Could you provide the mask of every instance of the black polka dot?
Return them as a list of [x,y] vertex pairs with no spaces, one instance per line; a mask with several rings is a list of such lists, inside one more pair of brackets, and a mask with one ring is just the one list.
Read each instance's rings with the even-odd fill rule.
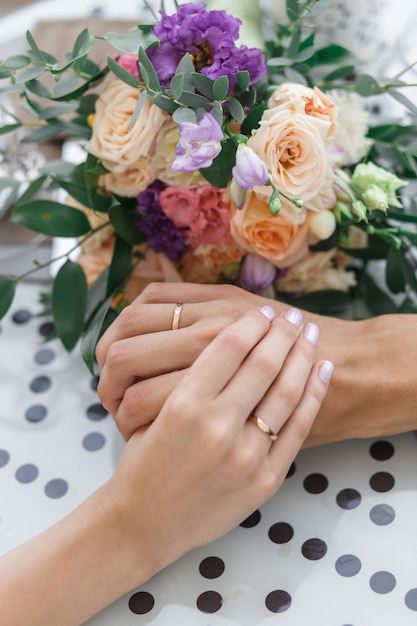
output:
[[134,594],[130,597],[128,605],[131,612],[135,614],[140,615],[148,613],[154,608],[155,602],[153,595],[148,592],[141,591]]
[[274,590],[268,594],[265,600],[265,604],[269,611],[276,613],[281,613],[287,611],[291,605],[292,599],[289,593],[283,590]]
[[93,391],[97,391],[97,389],[99,381],[99,377],[97,375],[90,380],[90,386]]
[[221,607],[223,602],[223,598],[218,592],[214,591],[206,591],[199,595],[196,602],[197,607],[201,612],[208,613],[214,613],[218,611]]
[[378,472],[373,475],[370,480],[370,485],[372,489],[378,492],[386,492],[392,489],[395,483],[395,479],[390,473],[386,472]]
[[351,577],[357,575],[361,569],[361,562],[359,558],[353,555],[349,554],[345,554],[337,559],[335,564],[335,568],[338,574],[345,577]]
[[412,588],[414,589],[409,590],[405,596],[404,600],[407,607],[413,611],[417,611],[417,588]]
[[89,451],[95,451],[99,450],[104,447],[106,441],[105,437],[101,433],[93,432],[85,436],[82,442],[84,448]]
[[44,490],[45,493],[49,498],[56,499],[63,497],[67,493],[68,489],[68,484],[65,480],[61,479],[53,479],[46,484]]
[[16,471],[15,476],[18,482],[23,483],[28,483],[32,482],[37,478],[39,473],[39,469],[35,465],[31,464],[26,464],[19,467]]
[[46,376],[40,376],[35,378],[31,381],[30,386],[31,391],[35,392],[36,393],[42,393],[48,390],[51,386],[52,382],[50,378]]
[[391,592],[395,588],[396,584],[396,580],[393,574],[389,572],[385,571],[379,571],[372,575],[370,579],[370,586],[373,591],[380,594],[385,594]]
[[326,543],[322,540],[318,538],[312,538],[304,542],[301,549],[303,556],[309,560],[318,560],[322,558],[326,555],[327,551],[327,547]]
[[54,333],[55,329],[54,324],[52,321],[47,321],[49,322],[44,322],[39,328],[38,330],[41,336],[44,337],[48,337]]
[[55,357],[56,356],[54,351],[48,348],[44,348],[37,351],[34,358],[36,363],[40,365],[46,365],[53,361]]
[[342,508],[346,510],[350,510],[355,508],[360,505],[361,501],[361,494],[356,490],[352,488],[347,488],[342,490],[337,494],[336,499],[337,504]]
[[294,474],[296,470],[296,464],[293,462],[290,467],[287,473],[286,478],[289,478],[294,475]]
[[371,446],[369,451],[371,456],[376,460],[383,461],[390,459],[394,453],[394,448],[393,444],[388,441],[381,440],[373,443]]
[[32,315],[30,311],[25,309],[22,309],[15,312],[12,317],[13,322],[17,324],[22,324],[26,323],[31,319]]
[[10,459],[10,455],[7,450],[2,449],[0,449],[0,467],[2,467],[6,465],[9,461]]
[[258,509],[256,511],[246,518],[240,525],[241,527],[246,528],[251,528],[256,526],[260,522],[261,518],[261,513]]
[[201,575],[205,578],[209,579],[213,579],[217,578],[222,575],[225,569],[225,565],[223,560],[218,557],[213,556],[205,558],[200,564],[199,567],[199,571]]
[[306,477],[303,483],[304,489],[309,493],[314,494],[318,494],[323,492],[327,489],[328,485],[328,479],[323,474],[317,473],[312,473]]
[[90,420],[95,421],[99,421],[107,417],[108,416],[108,412],[100,403],[96,403],[91,405],[87,408],[87,416]]
[[293,527],[289,524],[284,522],[280,522],[272,525],[268,532],[269,539],[273,542],[277,544],[283,544],[289,542],[292,538],[294,534]]
[[25,418],[30,422],[34,423],[42,421],[46,417],[47,413],[47,408],[42,405],[32,405],[26,410],[25,414]]
[[383,526],[392,523],[395,518],[395,513],[394,509],[390,506],[386,504],[380,504],[373,507],[370,512],[370,517],[371,521],[378,525]]

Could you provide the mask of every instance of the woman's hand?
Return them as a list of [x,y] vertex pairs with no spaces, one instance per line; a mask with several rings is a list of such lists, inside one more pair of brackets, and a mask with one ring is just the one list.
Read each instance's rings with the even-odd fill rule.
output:
[[[315,324],[302,325],[302,313],[294,309],[270,322],[274,312],[271,307],[249,311],[232,324],[228,324],[182,376],[163,406],[156,420],[131,436],[115,474],[105,488],[103,502],[110,522],[126,540],[135,554],[135,547],[150,566],[149,576],[176,559],[188,550],[214,539],[236,526],[274,493],[285,478],[290,465],[308,433],[325,395],[333,365],[326,361],[315,363],[318,329]],[[275,441],[247,418],[254,413],[278,436]],[[174,333],[181,340],[182,332]],[[170,325],[169,315],[164,321]]]
[[[252,307],[270,304],[278,314],[288,307],[282,303],[251,294],[234,286],[158,283],[147,288],[134,303],[124,310],[102,338],[97,347],[97,356],[102,372],[98,391],[102,402],[112,414],[122,435],[127,440],[137,428],[154,420],[166,398],[182,378],[186,371],[209,342],[223,329]],[[335,363],[336,369],[329,391],[305,445],[312,446],[350,438],[384,436],[417,428],[417,413],[415,409],[415,392],[417,377],[413,356],[417,353],[417,324],[415,315],[387,315],[360,321],[349,321],[305,313],[305,320],[317,322],[321,333],[317,358],[329,358]],[[174,307],[177,301],[183,302],[179,331],[171,332]]]

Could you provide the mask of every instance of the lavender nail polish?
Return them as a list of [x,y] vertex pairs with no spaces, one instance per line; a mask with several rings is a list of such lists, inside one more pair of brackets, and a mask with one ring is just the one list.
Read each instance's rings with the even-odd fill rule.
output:
[[303,334],[305,339],[315,346],[317,344],[319,336],[319,330],[318,326],[314,323],[309,323],[305,326]]
[[284,317],[285,319],[295,326],[298,327],[300,326],[303,320],[303,316],[300,310],[296,308],[290,308],[285,312]]
[[333,373],[334,368],[334,364],[330,361],[326,360],[320,364],[318,372],[319,379],[320,379],[322,383],[327,384],[328,384],[330,380]]
[[275,317],[275,313],[274,309],[270,306],[266,305],[261,307],[258,309],[271,323]]

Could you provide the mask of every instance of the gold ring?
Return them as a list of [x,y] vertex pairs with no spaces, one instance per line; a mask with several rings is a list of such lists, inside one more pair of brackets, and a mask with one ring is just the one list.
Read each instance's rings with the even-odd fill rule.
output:
[[278,437],[278,434],[272,431],[270,427],[260,418],[254,414],[248,418],[248,422],[249,421],[256,425],[263,433],[267,434],[272,441],[276,441]]
[[179,325],[182,307],[184,305],[180,302],[177,302],[175,305],[173,316],[171,330],[175,330],[179,329]]

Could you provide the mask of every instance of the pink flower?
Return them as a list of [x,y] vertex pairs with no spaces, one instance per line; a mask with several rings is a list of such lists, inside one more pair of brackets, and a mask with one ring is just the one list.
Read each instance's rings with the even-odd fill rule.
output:
[[177,228],[185,228],[185,236],[187,244],[193,248],[203,244],[219,244],[232,242],[229,225],[231,215],[228,195],[207,183],[197,187],[187,188],[180,186],[168,186],[160,195],[160,204],[166,215],[170,217]]
[[138,59],[137,55],[125,54],[119,55],[118,61],[119,65],[136,77],[139,77]]

